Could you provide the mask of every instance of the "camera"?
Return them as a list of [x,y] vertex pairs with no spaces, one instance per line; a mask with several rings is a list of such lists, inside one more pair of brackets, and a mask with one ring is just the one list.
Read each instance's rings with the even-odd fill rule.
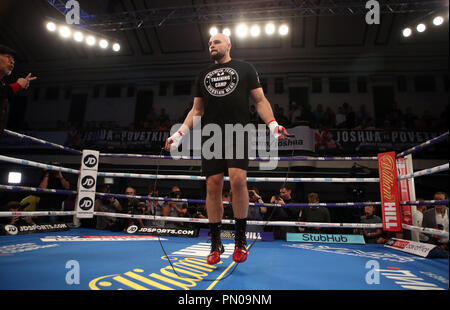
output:
[[182,193],[179,191],[174,191],[169,193],[169,198],[177,198],[178,195]]

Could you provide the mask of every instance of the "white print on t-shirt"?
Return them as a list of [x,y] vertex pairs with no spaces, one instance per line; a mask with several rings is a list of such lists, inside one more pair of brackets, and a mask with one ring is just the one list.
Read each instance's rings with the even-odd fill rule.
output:
[[223,68],[216,69],[206,74],[204,81],[204,85],[207,91],[213,96],[218,97],[222,97],[227,95],[231,93],[235,90],[237,85],[239,81],[239,76],[236,70],[232,68],[227,67]]

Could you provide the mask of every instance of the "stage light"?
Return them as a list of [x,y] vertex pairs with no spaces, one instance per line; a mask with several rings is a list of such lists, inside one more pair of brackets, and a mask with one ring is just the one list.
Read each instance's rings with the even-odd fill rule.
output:
[[107,40],[103,39],[102,38],[99,42],[99,46],[104,49],[108,47],[109,44]]
[[74,33],[74,40],[78,42],[82,42],[84,40],[84,36],[82,32],[78,31]]
[[237,26],[236,30],[237,36],[241,38],[245,38],[246,37],[248,33],[248,29],[247,25],[243,24],[241,24]]
[[48,22],[46,26],[48,31],[54,32],[56,30],[56,26],[55,23],[51,22]]
[[65,38],[69,38],[71,36],[71,32],[70,28],[69,28],[66,26],[61,26],[59,30],[59,33],[61,37]]
[[22,175],[20,172],[9,172],[8,177],[8,183],[13,184],[19,184],[21,183],[21,179]]
[[253,25],[250,29],[250,34],[252,37],[256,37],[260,35],[260,27],[257,25]]
[[418,24],[416,28],[417,31],[419,32],[423,32],[427,29],[426,28],[425,24],[421,23],[422,24]]
[[90,37],[89,35],[86,39],[86,43],[90,46],[91,46],[95,45],[96,41],[95,37],[94,37],[90,35]]
[[267,35],[273,35],[275,32],[275,25],[272,23],[267,23],[265,27],[265,31]]
[[289,30],[288,26],[286,25],[281,25],[279,29],[279,34],[283,36],[288,34]]
[[210,36],[213,36],[217,34],[218,33],[218,29],[215,27],[211,27],[209,31]]
[[409,37],[412,33],[411,29],[409,28],[405,28],[402,32],[403,36],[405,37]]
[[433,19],[433,23],[436,27],[437,26],[441,25],[444,21],[443,17],[439,16],[438,16]]
[[114,43],[112,47],[113,49],[113,51],[118,52],[120,49],[120,44],[116,43]]
[[224,28],[222,32],[223,34],[229,37],[231,36],[231,30],[228,28]]

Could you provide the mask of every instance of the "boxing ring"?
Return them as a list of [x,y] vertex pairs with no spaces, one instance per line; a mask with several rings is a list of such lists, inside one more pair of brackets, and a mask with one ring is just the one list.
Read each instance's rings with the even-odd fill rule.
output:
[[[0,289],[5,290],[249,290],[448,290],[449,258],[427,258],[396,250],[383,244],[362,244],[319,242],[299,242],[280,240],[269,241],[248,239],[249,259],[243,264],[235,264],[231,258],[234,247],[234,239],[223,239],[225,252],[221,257],[222,261],[216,265],[207,265],[206,260],[210,247],[208,235],[184,236],[183,227],[178,230],[179,236],[169,236],[162,234],[134,234],[76,227],[71,225],[65,229],[54,231],[0,236]],[[384,224],[291,222],[283,221],[249,221],[248,225],[333,228],[382,228]],[[380,183],[380,178],[292,178],[248,177],[248,182],[305,182],[354,183],[362,182]],[[98,212],[93,211],[94,217],[106,216],[128,219],[159,220],[194,225],[207,223],[206,219]],[[198,181],[204,181],[204,177],[188,175],[174,175],[97,172],[98,177],[137,178],[151,180],[164,179]],[[249,203],[257,207],[316,207],[341,208],[371,205],[380,206],[382,202],[349,202],[345,203],[299,203],[286,205]],[[0,155],[0,160],[9,163],[79,175],[81,170],[72,169]],[[138,196],[95,192],[97,197],[134,198],[143,201],[154,200],[204,204],[206,200],[196,199]],[[0,185],[1,191],[27,192],[35,194],[46,193],[57,195],[77,195],[78,191],[47,189],[20,186]],[[377,161],[377,157],[321,157],[293,156],[276,158],[280,161],[346,161],[369,160]],[[77,221],[77,211],[54,211],[16,212],[0,212],[0,217],[26,216],[73,216]],[[78,155],[83,155],[80,151],[25,135],[5,130],[6,135],[46,145]],[[413,172],[411,166],[407,174],[397,176],[399,180],[408,180],[448,170],[448,164]],[[398,154],[396,158],[409,157],[408,162],[412,164],[411,154],[448,139],[447,133]],[[100,159],[113,157],[133,159],[171,159],[171,156],[128,154],[100,154]],[[415,201],[414,193],[410,193],[411,200],[400,200],[400,206],[431,205],[448,205],[448,200],[437,201],[431,200]],[[403,230],[418,233],[448,237],[448,232],[402,224]],[[250,158],[251,162],[267,160],[263,158]],[[233,224],[234,220],[223,220],[223,224]],[[199,159],[186,157],[182,160]]]

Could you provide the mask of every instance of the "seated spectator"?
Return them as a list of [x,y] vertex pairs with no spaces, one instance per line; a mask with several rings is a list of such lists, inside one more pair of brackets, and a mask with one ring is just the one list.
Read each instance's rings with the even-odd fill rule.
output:
[[[234,219],[234,215],[233,211],[232,206],[231,204],[225,204],[224,202],[223,206],[224,208],[223,219],[227,219],[232,220]],[[232,195],[231,191],[223,190],[222,195],[222,201],[225,202],[231,202],[232,200]]]
[[[324,207],[311,207],[307,208],[301,208],[299,215],[299,221],[305,222],[328,223],[330,222],[330,214],[328,209]],[[312,192],[307,195],[308,203],[320,203],[319,196],[317,193]],[[324,231],[323,227],[307,227],[304,232],[313,233],[323,233]]]
[[[445,205],[435,205],[435,206],[425,211],[423,215],[423,219],[422,226],[424,227],[436,229],[445,231],[449,233],[449,226],[448,207]],[[436,244],[442,249],[448,251],[448,244],[450,238],[436,235],[429,235],[428,243]],[[448,195],[444,192],[436,192],[433,199],[436,200],[448,200]]]
[[171,122],[170,121],[170,119],[167,113],[166,112],[165,108],[161,108],[160,113],[160,115],[158,117],[158,121],[162,124],[166,122],[167,121]]
[[356,120],[355,118],[356,124],[356,126],[362,126],[362,124],[366,124],[371,117],[369,113],[367,112],[365,104],[361,104],[359,110],[356,114]]
[[417,116],[412,112],[412,108],[410,107],[409,106],[406,110],[404,115],[403,116],[403,121],[407,130],[416,130],[417,126]]
[[[267,207],[251,206],[249,206],[247,220],[262,221],[264,217],[264,216],[267,212]],[[249,202],[252,203],[264,203],[264,202],[259,194],[259,192],[258,188],[254,186],[250,186],[249,188],[248,186],[249,196]],[[261,225],[247,225],[247,231],[262,232],[263,230],[263,226]]]
[[[103,196],[97,199],[96,199],[95,203],[94,210],[98,212],[114,213],[122,211],[122,207],[117,199],[113,197],[105,197]],[[105,230],[118,231],[122,230],[120,223],[119,218],[114,217],[102,216],[96,216],[96,229]],[[110,188],[107,184],[99,186],[99,193],[110,193]]]
[[[367,243],[377,243],[377,241],[383,234],[383,232],[381,228],[378,228],[374,229],[355,229],[353,233],[358,234],[362,233],[365,239],[366,244]],[[382,219],[378,216],[375,214],[376,208],[375,210],[375,206],[366,206],[365,205],[364,210],[365,215],[361,216],[360,221],[362,223],[370,224],[371,223],[382,223]]]
[[336,114],[336,128],[345,128],[346,124],[346,115],[344,112],[344,111],[343,107],[338,107],[338,111]]
[[337,127],[336,126],[336,115],[333,110],[329,107],[327,107],[321,124],[320,122],[319,125],[321,127],[329,128],[328,129]]
[[351,129],[355,127],[356,125],[356,115],[351,105],[348,105],[347,109],[346,118],[346,122],[345,127],[349,129]]
[[322,104],[318,104],[316,108],[313,113],[315,122],[314,121],[316,129],[317,128],[321,126],[319,125],[322,124],[325,116],[325,112]]
[[[34,225],[34,223],[31,219],[31,217],[12,216],[14,217],[0,217],[0,224],[9,225],[13,225],[17,227],[19,226],[28,225]],[[1,211],[12,212],[16,212],[23,211],[23,208],[18,201],[11,201],[2,206],[0,210]]]

